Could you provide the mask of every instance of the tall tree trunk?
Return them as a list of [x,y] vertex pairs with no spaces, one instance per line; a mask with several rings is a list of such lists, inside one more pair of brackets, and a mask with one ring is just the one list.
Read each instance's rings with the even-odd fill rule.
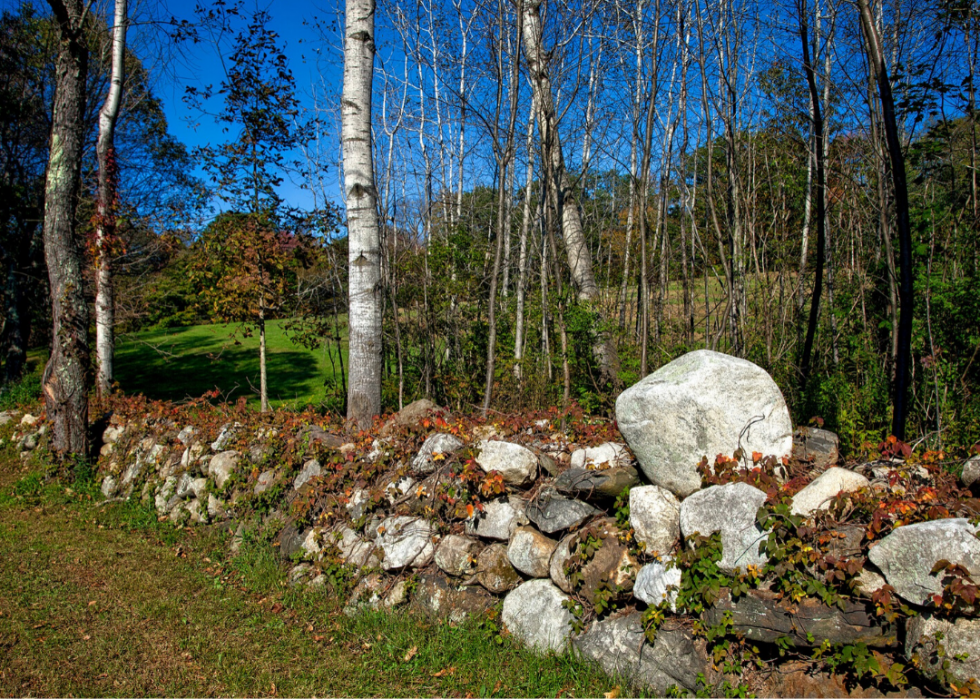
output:
[[115,0],[114,22],[112,32],[112,58],[109,91],[99,114],[99,134],[97,144],[98,174],[98,188],[95,265],[96,269],[96,339],[97,361],[96,389],[98,396],[104,398],[109,395],[114,377],[114,296],[112,282],[112,261],[116,222],[116,205],[118,186],[118,168],[114,146],[114,133],[120,106],[125,67],[124,57],[128,15],[127,0]]
[[911,230],[904,156],[899,136],[892,90],[879,34],[867,0],[857,0],[867,52],[873,66],[878,87],[895,197],[895,210],[899,243],[899,298],[900,312],[893,398],[892,434],[904,441],[908,407],[908,391],[910,382],[913,299],[913,276],[911,252]]
[[265,311],[264,307],[260,307],[258,324],[259,334],[260,376],[260,410],[264,413],[269,411],[267,375],[267,353],[266,330]]
[[[542,44],[542,26],[540,12],[541,0],[526,0],[523,9],[523,46],[539,111],[539,127],[542,145],[542,155],[548,162],[553,200],[556,202],[572,280],[576,288],[579,301],[586,304],[601,317],[599,305],[599,290],[593,274],[591,255],[586,242],[580,214],[565,167],[547,62]],[[615,348],[606,336],[597,330],[597,340],[593,348],[599,362],[602,380],[617,389],[619,385],[618,371],[619,359]]]
[[[494,122],[493,137],[498,169],[498,191],[495,252],[490,284],[490,296],[488,308],[488,348],[482,409],[484,416],[488,410],[492,397],[493,380],[495,371],[495,357],[497,329],[496,322],[496,299],[505,237],[509,238],[509,224],[507,199],[510,195],[507,184],[507,172],[511,169],[511,161],[513,157],[518,95],[517,85],[519,64],[518,56],[520,51],[519,46],[512,58],[511,68],[508,122],[503,149],[500,146],[498,136],[499,115],[502,101],[502,94],[498,82],[497,103],[497,116]],[[498,8],[502,36],[505,19],[504,3],[498,1]],[[498,67],[502,73],[504,47],[501,41],[498,47]],[[518,43],[520,43],[522,16],[519,0],[517,12],[518,34]]]
[[381,412],[382,339],[380,235],[372,151],[371,128],[375,4],[374,0],[346,0],[342,110],[342,142],[345,198],[349,236],[349,353],[348,418],[363,430],[370,427],[372,418]]
[[819,310],[823,279],[825,248],[825,195],[824,128],[820,97],[815,78],[815,73],[810,53],[807,0],[801,0],[798,4],[800,19],[799,29],[803,58],[803,65],[809,93],[813,150],[810,156],[815,163],[816,187],[812,195],[815,205],[815,219],[817,231],[816,252],[817,257],[814,271],[814,286],[812,295],[806,336],[803,347],[800,365],[800,391],[805,394],[810,374],[812,350],[819,319]]
[[514,354],[514,370],[515,376],[518,380],[522,379],[522,364],[524,349],[525,308],[526,286],[528,263],[528,235],[531,222],[531,200],[534,166],[533,138],[534,132],[535,114],[532,107],[528,122],[526,150],[528,159],[527,164],[523,206],[519,245],[518,276],[516,294],[515,339]]
[[44,228],[45,257],[49,276],[52,311],[51,353],[44,373],[43,386],[47,415],[53,424],[52,449],[59,454],[87,457],[89,343],[88,338],[88,308],[83,295],[82,256],[76,239],[75,210],[79,188],[84,131],[85,95],[88,55],[83,29],[86,13],[80,0],[49,0],[57,22],[58,53],[56,60],[56,79],[48,166],[45,185]]

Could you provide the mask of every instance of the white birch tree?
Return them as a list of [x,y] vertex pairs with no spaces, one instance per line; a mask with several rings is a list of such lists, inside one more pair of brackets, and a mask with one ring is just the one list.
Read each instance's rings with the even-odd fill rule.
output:
[[382,340],[382,304],[379,226],[371,138],[372,90],[375,47],[374,38],[375,0],[346,0],[344,46],[344,71],[342,97],[342,147],[345,203],[347,212],[349,255],[349,375],[347,417],[361,429],[369,427],[373,417],[381,412]]
[[120,107],[125,68],[124,60],[128,14],[127,0],[115,0],[114,19],[111,42],[111,68],[109,88],[106,99],[99,113],[99,132],[97,144],[98,184],[96,237],[96,297],[95,301],[97,365],[96,388],[99,397],[105,397],[110,393],[113,380],[114,341],[114,297],[112,283],[112,246],[116,220],[115,211],[118,183],[118,165],[116,161],[114,142],[115,129]]

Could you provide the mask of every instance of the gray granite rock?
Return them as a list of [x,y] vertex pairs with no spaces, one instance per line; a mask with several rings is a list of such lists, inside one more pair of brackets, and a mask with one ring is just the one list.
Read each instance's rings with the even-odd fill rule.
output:
[[506,596],[503,604],[502,621],[511,634],[525,645],[540,652],[553,651],[561,654],[567,646],[572,630],[573,614],[562,604],[571,600],[548,580],[537,579],[523,583]]
[[211,458],[208,468],[209,475],[213,478],[218,489],[223,489],[229,479],[236,469],[239,461],[240,455],[237,451],[229,450],[217,454]]
[[639,483],[638,473],[631,465],[625,465],[600,471],[577,468],[571,468],[559,474],[555,481],[555,488],[561,492],[586,499],[597,497],[610,499],[618,497],[625,488],[632,488]]
[[909,602],[920,605],[927,604],[932,596],[942,592],[942,584],[939,574],[932,574],[932,569],[938,561],[943,560],[964,566],[974,579],[980,579],[980,543],[975,534],[977,530],[965,517],[924,522],[902,526],[895,529],[870,550],[869,557],[898,595]]
[[629,466],[632,460],[631,456],[623,445],[612,442],[608,442],[594,447],[589,447],[573,451],[570,458],[570,467],[580,469],[600,469]]
[[507,541],[519,525],[519,512],[508,499],[498,499],[485,504],[482,512],[476,512],[472,518],[466,522],[465,529],[467,535],[496,540]]
[[791,513],[807,517],[818,511],[829,509],[832,500],[841,492],[849,493],[870,486],[870,481],[862,475],[849,470],[837,467],[831,467],[810,483],[794,496]]
[[980,455],[975,455],[966,461],[963,466],[963,470],[961,476],[962,483],[969,488],[980,488]]
[[636,540],[644,545],[646,552],[663,555],[668,554],[673,550],[680,537],[680,501],[668,490],[655,485],[631,488],[629,498],[630,524],[634,530]]
[[521,527],[516,530],[510,540],[507,550],[508,557],[512,565],[522,573],[533,578],[549,578],[549,563],[552,555],[557,545],[556,541],[546,536],[532,527]]
[[235,437],[242,426],[240,423],[227,423],[220,428],[218,437],[211,445],[213,452],[221,452],[225,450],[227,446]]
[[312,479],[321,475],[321,463],[316,459],[311,459],[304,463],[303,467],[293,481],[293,488],[297,491]]
[[659,628],[653,644],[645,644],[641,650],[639,667],[637,673],[637,683],[657,696],[665,696],[670,688],[674,687],[693,692],[703,689],[698,682],[699,675],[704,677],[709,686],[713,686],[717,678],[717,674],[703,648],[703,642],[696,642],[691,628],[672,621]]
[[374,567],[379,565],[383,554],[375,543],[362,538],[354,530],[342,524],[325,537],[325,544],[331,543],[336,546],[342,561],[356,569]]
[[412,470],[416,473],[427,474],[435,470],[440,459],[452,455],[464,445],[463,441],[454,435],[443,433],[437,433],[429,436],[425,441],[411,463]]
[[747,456],[757,451],[765,455],[790,456],[792,448],[792,425],[787,407],[779,388],[764,370],[748,361],[707,350],[697,350],[674,360],[620,394],[616,403],[617,424],[649,480],[683,498],[701,488],[701,479],[696,467],[704,456],[711,464],[718,454],[733,455],[740,447]]
[[766,493],[746,483],[731,483],[723,486],[713,486],[690,495],[680,505],[680,526],[682,535],[688,540],[696,534],[708,536],[717,531],[721,531],[722,557],[718,567],[729,574],[750,565],[761,566],[767,562],[767,556],[758,549],[769,535],[760,529],[756,519],[758,510],[766,502]]
[[655,561],[645,565],[640,569],[633,587],[633,596],[650,606],[658,606],[665,601],[669,602],[671,610],[676,612],[676,602],[682,574],[680,568],[671,566],[671,558],[667,557],[661,561]]
[[[909,659],[917,659],[920,667],[926,675],[937,676],[944,661],[950,662],[946,672],[950,678],[961,684],[973,679],[980,682],[980,618],[967,618],[947,619],[933,616],[929,611],[908,620],[906,636],[906,654]],[[938,653],[941,644],[943,653]]]
[[[594,601],[596,591],[601,587],[615,586],[621,595],[631,590],[639,566],[626,547],[618,541],[615,519],[605,518],[592,523],[588,527],[567,536],[559,542],[549,564],[549,575],[553,583],[567,593],[574,592],[589,601]],[[565,571],[576,558],[580,544],[590,538],[601,539],[602,543],[587,562],[577,571],[582,576],[574,584]]]
[[258,496],[266,492],[275,484],[277,475],[275,471],[271,469],[262,472],[259,475],[253,490],[254,495]]
[[407,567],[414,568],[423,567],[432,560],[435,548],[432,540],[434,532],[431,524],[417,517],[397,516],[384,520],[379,528],[379,543],[384,553],[383,566],[385,570],[400,570]]
[[834,432],[814,427],[798,427],[794,434],[793,445],[793,458],[804,463],[810,464],[815,468],[822,469],[837,464],[839,457],[839,438]]
[[483,545],[471,538],[457,535],[448,535],[441,540],[434,554],[434,561],[439,568],[450,576],[459,577],[472,573],[475,566],[477,556]]
[[573,640],[572,647],[577,655],[600,666],[605,673],[615,678],[621,678],[634,684],[638,675],[641,651],[646,639],[641,620],[641,613],[635,612],[630,614],[594,622],[589,629]]
[[533,480],[537,472],[538,464],[537,456],[528,449],[520,445],[496,440],[490,440],[481,443],[479,447],[480,451],[476,459],[477,464],[486,472],[495,471],[499,472],[506,483],[513,485],[523,485]]
[[412,601],[414,608],[429,616],[446,620],[454,624],[462,623],[469,616],[483,614],[496,603],[496,598],[478,586],[457,586],[441,573],[426,572],[421,574]]
[[579,500],[570,499],[560,495],[551,488],[545,488],[539,493],[538,497],[528,503],[526,514],[529,520],[535,524],[540,530],[548,534],[552,534],[581,524],[589,518],[598,513],[597,509]]
[[506,545],[498,543],[490,545],[481,551],[477,559],[477,570],[474,580],[488,591],[494,594],[500,594],[515,587],[521,583],[522,579],[518,573],[511,564],[508,558]]

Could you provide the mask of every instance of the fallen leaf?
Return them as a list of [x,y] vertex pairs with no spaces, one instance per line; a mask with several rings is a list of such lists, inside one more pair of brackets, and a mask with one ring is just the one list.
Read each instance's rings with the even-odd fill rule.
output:
[[432,674],[432,677],[436,678],[440,678],[446,676],[454,674],[456,670],[455,666],[450,666],[452,667],[446,668]]
[[612,689],[608,692],[604,693],[603,696],[607,699],[617,699],[620,695],[621,687],[618,685]]
[[282,611],[284,607],[281,603],[277,602],[272,606],[270,610],[272,613],[276,613],[276,614]]
[[84,635],[82,639],[82,640],[87,641],[91,639],[91,636],[89,635]]
[[416,656],[418,652],[418,646],[414,646],[408,650],[403,658],[403,662],[408,662],[412,660]]

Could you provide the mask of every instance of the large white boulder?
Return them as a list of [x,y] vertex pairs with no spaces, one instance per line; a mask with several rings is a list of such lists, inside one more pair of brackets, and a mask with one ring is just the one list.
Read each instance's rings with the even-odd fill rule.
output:
[[513,636],[526,645],[541,652],[552,650],[559,654],[564,651],[572,631],[573,614],[562,603],[571,600],[549,581],[544,579],[537,579],[523,583],[506,596],[503,604],[502,621]]
[[740,446],[747,459],[754,452],[782,457],[792,453],[792,425],[788,409],[779,388],[765,371],[751,362],[708,350],[697,350],[672,361],[622,393],[616,401],[616,415],[618,426],[649,480],[683,498],[698,490],[702,482],[696,467],[704,456],[711,464],[720,453],[731,457]]

